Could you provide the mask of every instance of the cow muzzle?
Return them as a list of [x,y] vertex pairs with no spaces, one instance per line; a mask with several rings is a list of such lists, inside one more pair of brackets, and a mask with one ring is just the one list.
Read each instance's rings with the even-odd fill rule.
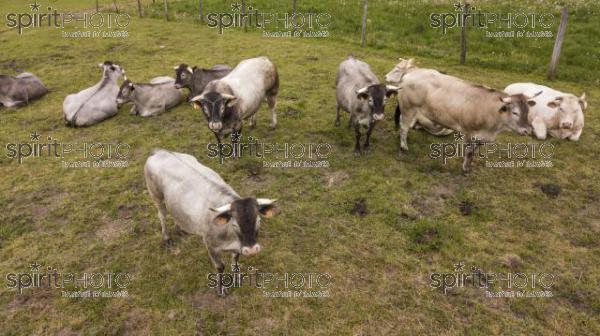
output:
[[564,121],[566,122],[561,122],[560,124],[560,128],[565,129],[571,129],[573,125],[573,123],[569,121]]
[[222,122],[209,122],[209,128],[213,131],[218,131],[222,129]]
[[251,247],[244,246],[241,250],[243,256],[251,256],[255,255],[260,252],[261,248],[262,247],[258,244],[256,244]]
[[373,115],[373,119],[376,121],[383,120],[384,118],[384,113],[374,113]]
[[528,128],[519,128],[518,133],[520,135],[525,136],[529,134],[529,132]]
[[182,85],[177,83],[174,84],[175,89],[181,89],[182,87]]

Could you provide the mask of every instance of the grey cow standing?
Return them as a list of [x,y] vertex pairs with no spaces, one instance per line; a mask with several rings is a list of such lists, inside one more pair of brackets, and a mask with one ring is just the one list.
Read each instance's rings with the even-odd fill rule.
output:
[[163,112],[180,104],[183,99],[182,91],[176,89],[174,85],[175,81],[173,78],[165,76],[155,78],[148,83],[134,83],[125,77],[125,80],[121,86],[117,98],[117,104],[120,106],[131,101],[134,105],[131,110],[131,114],[138,115],[145,117],[151,116]]
[[63,108],[64,118],[68,126],[76,127],[89,126],[100,122],[117,114],[118,110],[118,106],[116,100],[119,90],[119,86],[117,81],[125,72],[120,66],[109,61],[97,65],[103,69],[102,79],[97,84],[78,93],[69,95],[65,99],[63,103]]
[[[275,200],[250,197],[242,198],[214,171],[198,162],[193,156],[164,150],[154,150],[146,162],[144,171],[147,188],[158,209],[158,215],[161,223],[163,242],[170,245],[171,241],[166,228],[166,214],[170,213],[178,226],[185,232],[201,236],[207,248],[211,261],[219,274],[223,273],[225,266],[221,258],[222,252],[231,252],[236,266],[240,254],[250,256],[257,254],[262,248],[257,242],[261,216],[270,217],[274,214]],[[225,291],[220,280],[218,286],[218,295],[225,295]]]
[[336,94],[337,100],[335,125],[339,127],[340,121],[340,108],[344,110],[350,114],[350,118],[349,125],[354,127],[356,139],[355,148],[355,155],[361,155],[361,149],[360,142],[361,134],[361,128],[367,128],[366,139],[363,146],[364,151],[368,151],[370,144],[370,137],[376,122],[384,118],[384,109],[387,98],[398,92],[398,87],[390,85],[381,84],[367,63],[358,60],[351,56],[340,64],[336,80]]
[[17,108],[26,105],[31,101],[39,98],[48,93],[48,89],[44,85],[38,77],[31,73],[23,73],[15,77],[4,75],[0,75],[0,104],[8,108]]

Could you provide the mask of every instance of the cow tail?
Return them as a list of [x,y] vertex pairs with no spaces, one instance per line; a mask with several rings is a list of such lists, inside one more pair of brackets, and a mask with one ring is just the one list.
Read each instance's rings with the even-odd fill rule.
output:
[[400,108],[399,103],[398,103],[395,110],[394,118],[395,126],[395,130],[397,131],[399,130],[400,122],[401,111]]

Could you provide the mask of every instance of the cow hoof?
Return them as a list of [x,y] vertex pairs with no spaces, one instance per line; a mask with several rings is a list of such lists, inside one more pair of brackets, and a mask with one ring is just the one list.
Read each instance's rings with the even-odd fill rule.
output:
[[174,244],[173,240],[169,238],[170,239],[166,239],[162,241],[162,246],[166,248],[170,248],[174,246]]
[[334,124],[336,127],[340,126],[340,121],[338,120],[336,120]]
[[276,128],[276,124],[271,123],[269,126],[270,131],[271,130],[274,130]]
[[359,150],[355,150],[354,152],[354,156],[356,157],[360,157],[361,155],[361,151]]
[[228,290],[226,288],[222,288],[219,290],[217,290],[217,294],[219,297],[224,298],[228,296],[229,294]]

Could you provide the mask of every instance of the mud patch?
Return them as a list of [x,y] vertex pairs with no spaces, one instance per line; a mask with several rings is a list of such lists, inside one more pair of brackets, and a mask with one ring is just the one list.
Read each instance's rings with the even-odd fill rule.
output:
[[467,216],[471,215],[472,212],[474,208],[474,204],[467,200],[460,202],[458,206],[459,210],[462,215]]
[[339,186],[343,185],[344,182],[349,179],[350,175],[347,172],[343,171],[334,171],[336,172],[326,173],[322,180],[323,185],[327,188],[331,188],[335,186]]
[[546,184],[543,184],[539,183],[534,185],[534,186],[539,187],[544,194],[551,198],[556,198],[561,193],[562,189],[559,185],[550,183]]
[[108,243],[113,241],[117,239],[126,233],[130,223],[128,220],[119,219],[113,220],[106,217],[103,221],[104,225],[96,231],[96,235],[104,241],[104,243]]
[[362,217],[366,216],[368,213],[367,205],[365,199],[361,198],[356,200],[353,207],[350,211],[351,214],[354,215]]

